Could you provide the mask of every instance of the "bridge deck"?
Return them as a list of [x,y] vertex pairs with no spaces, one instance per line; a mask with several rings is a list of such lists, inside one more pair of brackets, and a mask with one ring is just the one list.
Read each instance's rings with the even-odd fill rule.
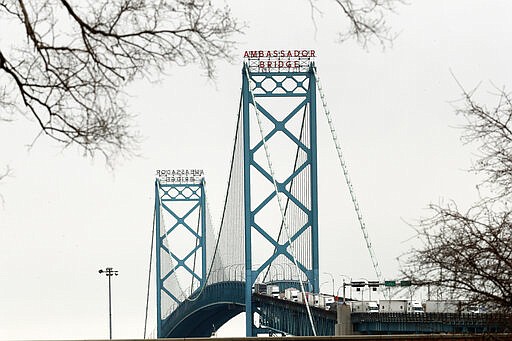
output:
[[[320,337],[302,336],[298,336],[286,337],[286,341],[313,341],[317,340],[326,341],[388,341],[399,340],[404,341],[408,340],[419,341],[423,340],[436,341],[487,341],[491,340],[496,341],[508,341],[512,340],[512,333],[505,333],[501,334],[479,334],[475,335],[459,334],[426,334],[404,335],[361,335],[339,336],[324,336]],[[276,341],[275,337],[224,337],[222,338],[218,338],[224,341]],[[175,341],[179,340],[202,341],[210,341],[213,339],[204,337],[205,338],[193,338],[189,339],[185,338],[161,339],[145,339],[145,341],[155,341],[170,340]],[[142,339],[125,339],[122,341],[139,341]],[[102,340],[94,339],[96,340],[82,340],[85,341],[111,341],[106,339]]]

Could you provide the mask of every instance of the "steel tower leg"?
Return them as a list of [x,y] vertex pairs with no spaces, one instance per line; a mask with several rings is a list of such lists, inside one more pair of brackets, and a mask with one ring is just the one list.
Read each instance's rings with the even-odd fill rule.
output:
[[[157,338],[166,338],[164,324],[166,316],[162,316],[164,300],[168,309],[171,304],[179,304],[183,300],[180,286],[170,286],[168,282],[178,278],[170,279],[178,270],[187,275],[190,284],[190,280],[199,284],[193,287],[194,292],[188,292],[187,295],[192,295],[206,285],[207,276],[206,223],[206,201],[204,187],[204,179],[192,181],[192,176],[185,179],[191,179],[190,182],[170,181],[162,183],[157,179],[155,183],[155,231],[157,300]],[[189,233],[195,241],[194,245],[187,246],[186,255],[178,255],[173,248],[174,233]],[[168,215],[175,223],[171,226],[163,226],[160,215]],[[200,218],[197,229],[191,226],[191,217],[196,215]],[[201,260],[201,269],[195,269],[195,259]],[[187,265],[187,260],[194,259],[194,266]],[[167,266],[163,267],[164,261]]]
[[249,83],[245,72],[243,71],[242,79],[243,79],[242,89],[243,97],[243,141],[244,163],[244,187],[245,235],[245,295],[246,317],[246,336],[248,337],[253,336],[253,318],[254,320],[252,305],[252,287],[254,280],[252,276],[252,248],[251,229],[252,223],[250,187],[250,136],[249,113],[251,98],[249,88]]
[[[252,203],[251,171],[259,172],[263,177],[272,182],[272,176],[266,171],[267,165],[259,164],[255,157],[256,152],[277,133],[281,133],[290,138],[296,147],[307,156],[302,169],[309,168],[309,198],[303,202],[298,202],[289,189],[292,183],[298,176],[301,171],[291,172],[286,179],[276,185],[279,192],[283,193],[302,209],[307,218],[305,225],[298,228],[290,238],[292,242],[307,233],[310,241],[309,245],[311,258],[304,263],[298,262],[299,270],[309,283],[306,289],[319,293],[318,217],[317,158],[316,91],[316,82],[312,67],[311,63],[308,71],[294,72],[251,72],[245,64],[242,73],[243,146],[244,160],[244,201],[245,223],[245,272],[246,336],[254,336],[255,330],[253,320],[254,308],[252,304],[252,287],[259,274],[270,266],[278,256],[283,256],[290,261],[294,258],[290,253],[287,240],[283,241],[265,231],[265,226],[256,225],[255,217],[267,204],[272,205],[271,200],[275,197],[275,193],[271,193],[263,202]],[[262,98],[287,98],[301,99],[300,103],[284,118],[278,119],[276,115],[261,106],[257,99]],[[274,254],[257,266],[253,262],[254,256],[252,246],[253,232],[262,236],[274,246]],[[309,125],[309,145],[300,141],[292,134],[287,125],[295,116],[307,111]],[[266,119],[274,124],[274,128],[263,138],[257,133],[258,127],[250,127],[250,118],[254,113],[256,104],[258,112],[262,112]],[[265,89],[265,83],[271,83],[275,85]],[[285,86],[290,83],[295,85],[289,87]],[[251,137],[253,142],[251,149]]]
[[161,219],[160,210],[160,191],[159,193],[160,184],[158,180],[155,180],[155,205],[154,209],[155,219],[155,242],[156,264],[156,286],[157,324],[157,338],[162,338],[162,322],[161,315],[162,317],[161,308],[162,291],[161,268],[161,256],[160,252],[161,244],[160,230],[161,228],[160,223],[161,225],[160,217]]

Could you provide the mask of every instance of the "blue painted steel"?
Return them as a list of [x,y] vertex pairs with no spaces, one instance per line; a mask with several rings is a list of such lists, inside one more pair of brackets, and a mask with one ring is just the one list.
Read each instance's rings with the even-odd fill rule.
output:
[[225,281],[206,286],[201,290],[196,291],[163,321],[162,332],[163,337],[168,338],[201,337],[207,337],[211,336],[212,332],[217,329],[230,319],[235,316],[244,311],[245,300],[244,297],[245,282]]
[[[257,308],[260,318],[261,325],[275,331],[284,332],[284,333],[299,336],[305,336],[312,335],[312,330],[307,312],[304,304],[281,299],[275,299],[266,295],[260,295],[254,294],[253,301]],[[316,307],[310,307],[316,330],[318,336],[325,336],[334,335],[334,331],[337,318],[335,311],[331,311]]]
[[247,194],[250,193],[250,162],[246,162],[250,154],[250,146],[249,105],[252,101],[249,90],[249,80],[247,79],[245,69],[242,71],[242,102],[243,108],[242,112],[243,116],[243,140],[244,162],[244,193],[245,237],[245,277],[246,281],[245,290],[246,331],[246,336],[253,336],[253,323],[252,298],[252,285],[255,279],[252,276],[252,254],[251,231],[251,227],[253,223],[253,217],[251,213],[251,196]]
[[310,72],[310,91],[308,92],[310,104],[310,134],[312,143],[311,144],[311,174],[310,182],[311,180],[312,198],[314,198],[311,203],[311,213],[312,239],[313,265],[312,269],[313,273],[312,278],[316,279],[312,283],[314,293],[319,293],[320,289],[319,285],[319,261],[318,238],[318,200],[317,165],[317,133],[316,110],[316,78],[314,72]]
[[[240,312],[246,311],[246,336],[253,336],[257,333],[273,331],[300,336],[312,335],[305,305],[252,292],[252,287],[258,275],[280,255],[292,260],[287,250],[289,242],[280,243],[272,238],[265,228],[256,224],[255,217],[275,196],[275,192],[268,196],[255,208],[251,211],[251,181],[250,172],[252,167],[271,182],[271,176],[254,159],[254,152],[263,146],[262,140],[250,149],[249,109],[253,99],[249,90],[250,83],[244,68],[242,89],[244,171],[245,257],[246,282],[229,280],[206,285],[206,210],[204,184],[162,184],[155,180],[155,207],[157,286],[157,338],[209,337],[211,333]],[[299,268],[308,278],[304,283],[306,290],[318,292],[318,233],[316,117],[316,83],[314,72],[298,72],[249,73],[249,77],[260,76],[266,78],[281,77],[273,90],[254,94],[255,98],[266,97],[303,97],[301,103],[281,121],[259,104],[256,104],[259,112],[275,125],[267,135],[267,139],[279,132],[283,133],[307,154],[307,161],[278,185],[278,191],[283,193],[298,207],[308,214],[308,222],[299,228],[291,238],[292,242],[311,229],[311,241],[312,263],[311,268],[299,263]],[[471,315],[439,314],[369,314],[355,313],[351,315],[354,331],[363,334],[374,334],[433,333],[502,332],[512,330],[510,315],[475,314]],[[188,298],[180,300],[165,285],[165,281],[180,266],[199,281],[200,285]],[[178,226],[182,226],[197,239],[197,244],[181,259],[163,244],[165,235],[175,230]],[[306,166],[310,166],[311,205],[309,209],[285,188]],[[286,129],[285,124],[307,104],[309,108],[309,124],[310,144],[309,148]],[[251,241],[253,230],[268,240],[275,249],[275,253],[254,270]],[[336,321],[336,312],[315,307],[310,308],[318,335],[333,335]],[[180,304],[166,318],[162,320],[162,293]],[[197,209],[201,210],[200,234],[185,223],[185,218]],[[202,268],[199,274],[185,264],[186,259],[201,251]],[[176,219],[177,223],[166,230],[162,236],[160,214],[162,210]],[[299,282],[289,278],[270,281],[266,284],[278,285],[281,291],[289,287],[299,287]],[[165,274],[161,272],[162,253],[169,254],[177,265]],[[191,202],[190,210],[181,216],[172,211],[172,204],[176,202]],[[294,78],[297,88],[291,90],[283,86],[285,79],[304,75],[304,80],[300,81]],[[257,327],[253,325],[253,312],[259,312],[261,325]],[[263,80],[254,84],[261,92]],[[276,88],[282,92],[275,93]],[[301,93],[295,93],[298,88]],[[185,189],[190,191],[187,195]]]
[[[437,314],[433,313],[419,314],[384,313],[352,313],[353,332],[361,334],[461,333],[492,333],[507,332],[512,328],[510,315],[482,314]],[[163,323],[163,338],[207,337],[231,318],[244,311],[245,299],[244,289],[245,282],[227,281],[206,286],[198,297],[195,293],[167,318]],[[301,336],[311,335],[311,329],[306,310],[303,304],[276,298],[265,295],[253,294],[251,299],[255,311],[261,315],[261,326],[251,328],[254,333],[266,333],[270,331],[281,332],[292,335]],[[336,311],[311,306],[311,311],[318,336],[333,336],[337,318]]]
[[[155,182],[155,221],[156,247],[157,305],[157,337],[165,337],[162,315],[162,294],[164,294],[177,303],[181,303],[180,299],[175,295],[170,288],[166,287],[165,282],[172,274],[182,268],[198,281],[199,285],[198,290],[205,286],[206,280],[207,265],[206,256],[206,203],[204,187],[204,179],[199,183],[160,183],[158,179]],[[180,226],[184,227],[196,240],[195,245],[190,245],[190,250],[185,256],[181,258],[170,250],[164,243],[165,237]],[[186,223],[186,218],[199,210],[200,219],[199,233]],[[161,253],[162,251],[170,256],[175,265],[166,273],[162,273],[162,264]],[[199,252],[201,253],[201,269],[191,269],[185,262],[191,257]],[[176,223],[170,227],[162,226],[160,216],[162,210],[176,219]],[[177,202],[190,203],[185,213],[173,211],[172,205]],[[165,231],[161,232],[164,227]]]
[[[296,280],[275,280],[271,281],[265,282],[265,284],[270,285],[275,285],[279,287],[279,292],[283,292],[288,288],[300,288],[300,282]],[[312,288],[308,282],[304,282],[302,283],[304,286],[306,291],[311,292],[312,292]]]
[[409,313],[352,313],[351,317],[354,331],[360,334],[410,334],[455,333],[461,334],[476,333],[498,333],[509,332],[512,328],[512,323],[511,316],[506,314],[469,314],[447,313],[423,313],[419,314]]
[[206,214],[207,216],[206,207],[206,195],[204,185],[204,178],[201,183],[201,197],[200,201],[201,211],[201,233],[202,237],[199,240],[202,250],[201,256],[202,260],[201,275],[200,287],[202,287],[206,284],[207,278],[207,269],[206,246]]
[[[313,71],[312,66],[308,72],[251,72],[245,64],[242,73],[242,93],[244,160],[245,250],[246,280],[245,294],[246,312],[246,336],[255,336],[255,331],[253,323],[252,287],[259,274],[264,270],[280,255],[286,257],[293,263],[293,257],[287,249],[290,242],[286,241],[282,244],[267,233],[264,226],[259,226],[255,221],[255,216],[277,195],[273,192],[255,208],[251,210],[251,169],[253,168],[269,181],[273,182],[272,176],[255,160],[254,153],[264,146],[260,135],[254,147],[250,147],[251,132],[250,121],[250,104],[256,107],[259,113],[274,124],[274,128],[264,137],[267,141],[278,132],[285,134],[291,141],[307,155],[307,160],[281,183],[277,183],[278,192],[284,193],[294,204],[307,214],[308,220],[294,235],[289,237],[292,242],[311,229],[311,254],[312,259],[310,268],[298,262],[299,269],[304,273],[310,286],[314,292],[319,292],[318,211],[317,194],[317,149],[316,116],[316,82]],[[304,98],[284,119],[280,120],[259,103],[258,98],[270,98],[297,97]],[[311,204],[310,208],[293,196],[286,188],[304,168],[310,166]],[[306,146],[286,128],[285,124],[306,107],[309,109],[310,135],[310,147]],[[275,252],[254,270],[252,259],[252,231],[257,232],[273,245]],[[265,89],[263,82],[270,78],[276,86],[272,89]],[[292,82],[296,87],[289,87],[283,86],[287,81]]]
[[[155,205],[154,209],[155,219],[155,241],[156,249],[156,267],[160,272],[161,266],[161,259],[159,243],[160,239],[159,237],[160,225],[160,194],[159,192],[160,184],[157,178],[155,181]],[[161,296],[162,286],[160,278],[160,274],[159,273],[156,281],[157,293],[156,303],[157,305],[157,336],[158,338],[162,337],[161,330],[162,321],[161,318]]]

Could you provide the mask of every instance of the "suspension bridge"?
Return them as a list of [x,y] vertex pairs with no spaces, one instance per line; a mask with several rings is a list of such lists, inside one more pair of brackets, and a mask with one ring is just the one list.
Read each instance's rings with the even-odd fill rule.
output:
[[[381,274],[352,185],[314,62],[314,51],[251,51],[246,53],[242,70],[242,89],[226,192],[220,226],[214,226],[209,212],[205,182],[202,170],[158,170],[155,185],[155,208],[154,223],[156,247],[157,338],[186,337],[207,337],[229,320],[243,311],[246,315],[245,327],[247,336],[277,332],[295,335],[334,335],[336,313],[317,306],[309,297],[319,294],[319,282],[317,150],[317,93],[320,98],[340,164],[377,278],[381,280]],[[297,299],[283,299],[283,292],[295,288],[299,293]],[[279,289],[261,296],[261,284]]]
[[[254,294],[254,284],[261,283],[278,286],[281,292],[287,288],[295,287],[302,293],[319,293],[317,147],[317,92],[319,92],[340,161],[364,235],[371,251],[371,246],[348,175],[314,62],[315,53],[311,50],[291,51],[246,51],[242,74],[242,90],[228,183],[220,226],[215,230],[208,210],[204,178],[201,170],[158,171],[155,187],[155,206],[157,289],[157,337],[174,337],[209,336],[214,330],[239,313],[246,312],[246,336],[254,336],[259,332],[280,331],[296,335],[334,335],[333,316],[307,302],[299,306],[294,302],[277,301],[278,297],[269,298]],[[371,252],[375,268],[379,277],[378,263]],[[255,324],[255,312],[259,317]],[[293,318],[288,318],[293,310]]]

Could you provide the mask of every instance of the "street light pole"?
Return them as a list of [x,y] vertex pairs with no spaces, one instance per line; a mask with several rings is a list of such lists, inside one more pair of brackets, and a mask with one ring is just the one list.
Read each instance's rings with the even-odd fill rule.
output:
[[[350,286],[351,279],[348,277],[344,275],[338,275],[342,278],[343,286],[343,304],[347,303],[346,302],[346,286]],[[346,283],[346,279],[350,280],[348,281],[350,282]],[[338,290],[339,292],[339,289]]]
[[98,271],[100,274],[105,273],[105,274],[108,278],[109,300],[109,323],[110,339],[112,339],[112,327],[111,298],[111,277],[115,275],[116,276],[118,276],[118,271],[113,269],[112,267],[108,267],[104,269],[106,270],[101,269]]
[[332,295],[334,298],[334,277],[331,273],[327,272],[324,272],[324,274],[326,274],[330,276],[332,281]]
[[345,289],[346,285],[345,280],[343,277],[343,303],[345,306],[346,302],[346,291]]

